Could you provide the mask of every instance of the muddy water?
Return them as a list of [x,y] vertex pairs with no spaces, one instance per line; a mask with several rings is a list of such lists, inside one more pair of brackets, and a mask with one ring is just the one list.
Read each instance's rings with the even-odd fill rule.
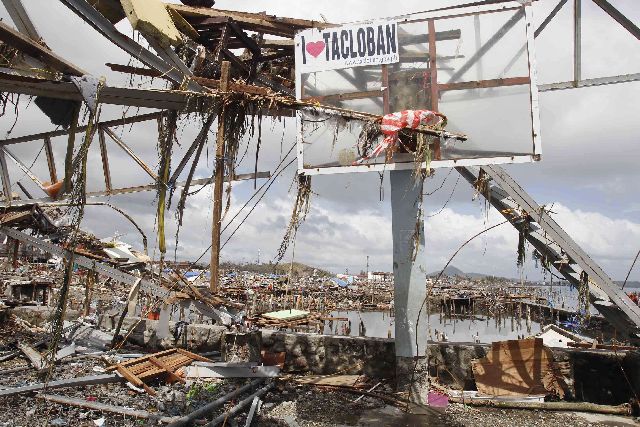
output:
[[[484,343],[489,343],[500,340],[515,339],[519,337],[532,335],[541,331],[541,324],[532,321],[528,323],[525,319],[508,318],[500,320],[481,316],[476,316],[470,319],[452,318],[446,318],[437,314],[431,314],[427,321],[426,317],[420,321],[419,328],[421,332],[420,336],[421,340],[427,339],[432,340],[446,340],[454,342],[471,342],[478,341]],[[365,327],[364,336],[386,338],[395,338],[395,327],[394,318],[387,312],[372,312],[340,311],[333,312],[331,316],[349,318],[352,328],[348,332],[346,326],[348,322],[340,321],[331,323],[325,322],[324,334],[346,335],[347,331],[351,336],[360,336],[360,321]]]
[[[473,342],[490,343],[494,341],[513,339],[534,335],[541,331],[541,324],[534,321],[527,322],[526,318],[509,317],[498,319],[481,315],[470,316],[465,318],[459,317],[449,317],[439,314],[432,314],[428,317],[421,318],[419,326],[421,340],[445,340],[455,342]],[[369,312],[345,311],[337,311],[332,313],[332,317],[341,317],[350,319],[350,331],[347,326],[349,322],[326,322],[323,333],[330,334],[358,336],[362,334],[360,330],[361,321],[364,326],[364,336],[384,338],[395,338],[395,326],[393,314],[387,311]],[[554,307],[572,310],[577,309],[577,290],[564,286],[534,286],[531,290],[538,297],[547,298],[547,304]]]

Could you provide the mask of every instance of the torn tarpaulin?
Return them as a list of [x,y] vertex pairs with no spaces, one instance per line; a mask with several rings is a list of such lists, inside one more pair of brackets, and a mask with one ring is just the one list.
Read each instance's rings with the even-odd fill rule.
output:
[[446,124],[446,116],[429,110],[404,110],[404,111],[387,114],[382,119],[380,129],[384,136],[383,141],[378,144],[370,154],[364,156],[352,164],[357,165],[377,156],[391,148],[394,148],[398,141],[398,135],[401,129],[405,128],[410,129],[416,129],[421,126],[435,127],[444,127]]
[[98,92],[102,79],[99,79],[90,75],[84,75],[80,77],[74,76],[69,77],[74,85],[75,85],[82,96],[90,111],[95,114],[98,101]]
[[[79,110],[80,106],[80,102],[76,101],[39,96],[35,98],[35,103],[40,109],[51,121],[53,125],[61,126],[66,129],[70,127],[75,115],[75,112]],[[100,84],[100,79],[94,77],[89,75],[85,75],[80,77],[72,76],[69,77],[79,91],[90,110],[94,113],[97,107],[97,94]]]

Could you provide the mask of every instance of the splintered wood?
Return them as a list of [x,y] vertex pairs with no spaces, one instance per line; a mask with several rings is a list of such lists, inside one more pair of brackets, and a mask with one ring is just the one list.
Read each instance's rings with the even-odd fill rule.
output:
[[542,339],[537,339],[514,340],[492,343],[492,348],[485,358],[472,361],[472,368],[478,390],[481,394],[491,396],[523,396],[548,394],[552,392],[562,397],[564,393],[558,382],[554,367],[552,351],[544,345]]
[[359,375],[318,375],[316,376],[307,376],[295,378],[295,382],[302,384],[342,387],[358,387],[358,383],[362,382],[363,377]]
[[149,355],[136,359],[116,364],[105,369],[108,372],[116,371],[134,386],[142,388],[151,395],[155,395],[155,391],[143,381],[163,377],[164,380],[170,383],[185,381],[175,372],[179,369],[196,361],[213,362],[206,358],[182,349],[172,349]]

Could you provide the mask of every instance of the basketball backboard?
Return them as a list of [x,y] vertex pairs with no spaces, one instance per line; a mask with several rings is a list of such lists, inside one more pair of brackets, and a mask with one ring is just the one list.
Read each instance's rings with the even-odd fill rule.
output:
[[[453,8],[387,19],[355,23],[335,28],[305,30],[296,35],[296,85],[297,99],[380,115],[407,110],[434,110],[448,117],[446,130],[467,135],[467,141],[433,139],[431,168],[531,162],[540,160],[541,148],[531,6],[517,1],[508,1],[503,3]],[[337,123],[304,111],[299,113],[298,171],[307,175],[407,169],[414,168],[414,157],[402,149],[387,161],[384,154],[364,160],[357,140],[363,128],[360,122]],[[516,55],[525,46],[527,55]]]

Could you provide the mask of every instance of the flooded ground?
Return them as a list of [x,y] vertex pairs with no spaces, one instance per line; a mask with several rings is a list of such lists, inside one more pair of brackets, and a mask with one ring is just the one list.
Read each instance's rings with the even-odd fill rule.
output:
[[[447,317],[441,314],[431,314],[420,321],[421,339],[425,339],[442,341],[491,343],[500,340],[516,339],[536,334],[541,331],[542,325],[535,321],[527,321],[523,318],[511,317],[497,319],[483,315]],[[365,312],[351,311],[335,311],[330,314],[334,317],[350,319],[349,321],[325,322],[323,333],[328,334],[390,338],[395,338],[395,325],[393,312],[385,311],[369,311]],[[577,291],[567,286],[539,286],[531,287],[535,296],[546,298],[549,306],[571,310],[578,310],[578,304]],[[592,309],[593,314],[598,312]]]
[[[442,340],[461,342],[472,342],[477,341],[485,343],[501,340],[515,339],[519,337],[532,335],[541,331],[541,325],[536,322],[527,322],[523,319],[519,320],[514,318],[503,319],[501,324],[495,319],[482,316],[476,316],[471,319],[462,319],[458,318],[448,319],[438,314],[431,314],[428,319],[421,321],[421,339]],[[395,338],[395,326],[394,317],[388,312],[370,312],[341,311],[331,313],[335,317],[349,318],[351,325],[350,336],[363,336],[385,338]],[[349,322],[325,322],[324,334],[347,335],[345,329]],[[361,321],[364,326],[364,334],[361,333]]]

